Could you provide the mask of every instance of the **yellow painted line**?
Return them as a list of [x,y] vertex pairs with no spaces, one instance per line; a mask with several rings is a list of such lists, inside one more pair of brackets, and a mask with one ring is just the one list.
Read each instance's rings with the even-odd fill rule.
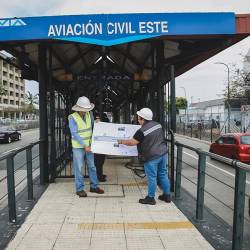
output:
[[192,228],[194,227],[193,224],[188,221],[184,221],[186,222],[166,222],[142,223],[126,223],[125,226],[126,229],[173,229]]
[[137,223],[88,223],[84,223],[78,224],[78,229],[85,230],[91,230],[89,229],[98,230],[121,230],[128,229],[126,230],[139,229],[177,229],[194,228],[193,224],[191,222],[187,221],[183,221],[179,222],[157,222]]
[[139,186],[137,185],[142,186],[146,186],[147,184],[147,182],[139,182],[135,183],[125,183],[121,185],[126,186]]

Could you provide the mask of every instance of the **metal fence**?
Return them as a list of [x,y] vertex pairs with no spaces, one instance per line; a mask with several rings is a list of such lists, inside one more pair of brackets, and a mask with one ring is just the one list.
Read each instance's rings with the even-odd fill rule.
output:
[[[175,191],[175,199],[177,200],[181,198],[182,194],[181,192],[182,188],[189,191],[193,189],[193,195],[196,199],[196,210],[194,215],[197,221],[201,223],[204,221],[204,206],[211,208],[214,214],[219,217],[232,227],[232,249],[249,249],[250,223],[249,204],[250,191],[246,189],[246,174],[250,172],[249,165],[204,151],[200,149],[176,142],[177,150],[176,172]],[[235,170],[235,178],[232,174],[232,180],[223,181],[218,171],[213,175],[210,168],[206,160],[209,156],[216,160],[229,165]],[[198,156],[197,164],[193,165],[183,161],[183,148],[196,152]],[[226,210],[228,210],[228,213],[221,213]],[[244,238],[247,243],[247,247],[244,243]],[[213,183],[217,183],[216,188]],[[208,180],[213,180],[209,182]]]
[[205,121],[201,122],[196,121],[188,123],[181,122],[177,123],[176,129],[176,133],[188,136],[193,138],[197,138],[201,140],[211,141],[212,142],[216,140],[219,136],[229,132],[231,133],[250,132],[250,126],[247,127],[243,130],[242,126],[237,126],[235,122],[231,122],[230,125],[230,132],[225,124],[220,125],[220,124],[214,121]]
[[30,144],[22,148],[13,150],[3,154],[0,157],[0,206],[3,207],[8,205],[9,213],[9,222],[16,222],[17,215],[16,214],[16,194],[22,191],[27,186],[27,200],[33,200],[33,183],[34,179],[38,178],[40,173],[39,168],[40,164],[39,159],[39,146],[42,142],[41,140]]
[[30,129],[39,128],[39,120],[10,120],[12,119],[6,120],[0,120],[0,127],[11,127],[17,130],[23,130]]

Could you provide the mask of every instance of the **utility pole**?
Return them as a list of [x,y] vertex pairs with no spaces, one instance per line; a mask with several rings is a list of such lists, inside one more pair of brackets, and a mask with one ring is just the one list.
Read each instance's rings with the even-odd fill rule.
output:
[[228,130],[229,134],[231,132],[230,125],[230,118],[231,114],[229,113],[231,113],[230,100],[230,81],[229,72],[230,74],[229,66],[226,64],[221,62],[217,62],[214,64],[219,64],[224,65],[227,69],[227,95],[228,111]]
[[185,87],[181,86],[180,88],[182,88],[184,90],[185,98],[187,102],[185,109],[186,123],[187,125],[188,119],[188,102],[187,98],[186,91]]

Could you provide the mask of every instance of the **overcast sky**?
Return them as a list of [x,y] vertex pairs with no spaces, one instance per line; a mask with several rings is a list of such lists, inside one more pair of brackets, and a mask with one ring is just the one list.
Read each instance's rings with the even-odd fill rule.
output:
[[[46,15],[79,14],[116,13],[161,12],[234,12],[238,14],[250,13],[250,1],[248,0],[185,0],[180,1],[166,0],[155,0],[151,1],[147,0],[84,0],[52,0],[48,1],[34,0],[25,0],[24,2],[19,0],[1,0],[0,18],[9,17],[39,16]],[[250,37],[249,37],[199,65],[176,79],[176,96],[185,96],[183,86],[186,90],[187,97],[189,102],[193,99],[193,102],[215,99],[222,93],[225,87],[227,76],[226,66],[221,65],[217,65],[213,62],[223,62],[229,65],[238,65],[238,67],[242,67],[243,56],[247,53],[250,48]],[[33,93],[37,91],[37,85],[29,82],[28,87]]]

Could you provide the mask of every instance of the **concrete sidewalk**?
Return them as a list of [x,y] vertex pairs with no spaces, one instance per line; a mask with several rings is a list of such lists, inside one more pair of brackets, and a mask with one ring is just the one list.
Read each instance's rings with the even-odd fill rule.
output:
[[[132,171],[124,167],[125,160],[116,159],[118,160],[107,160],[105,166],[105,172],[108,176],[108,182],[100,186],[105,189],[105,195],[96,195],[88,192],[88,198],[80,198],[75,195],[74,184],[72,179],[57,179],[56,184],[50,184],[48,188],[36,205],[22,226],[18,231],[16,236],[8,245],[7,249],[32,249],[36,250],[41,249],[80,250],[84,249],[103,250],[116,250],[129,249],[134,250],[159,249],[213,249],[198,231],[178,209],[173,203],[168,204],[157,199],[157,204],[154,206],[138,204],[138,199],[144,197],[147,193],[147,186],[145,179],[141,179],[134,175]],[[89,185],[86,185],[85,191],[89,191]]]

